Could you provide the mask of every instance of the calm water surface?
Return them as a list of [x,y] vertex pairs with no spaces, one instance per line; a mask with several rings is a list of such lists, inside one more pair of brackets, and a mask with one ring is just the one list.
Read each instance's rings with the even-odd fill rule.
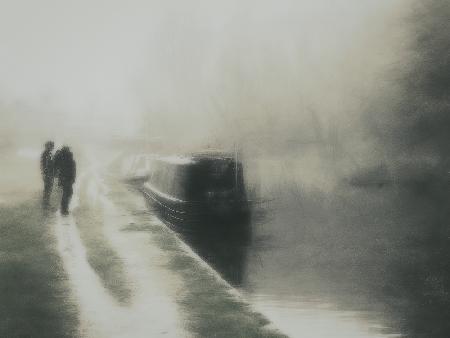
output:
[[428,337],[450,337],[450,287],[450,240],[447,183],[431,181],[358,188],[343,184],[330,194],[312,190],[291,189],[288,184],[277,193],[275,199],[255,208],[252,219],[248,225],[252,229],[248,238],[219,235],[216,239],[208,236],[203,239],[198,236],[187,238],[188,242],[231,283],[238,287],[254,307],[266,315],[284,332],[293,337]]

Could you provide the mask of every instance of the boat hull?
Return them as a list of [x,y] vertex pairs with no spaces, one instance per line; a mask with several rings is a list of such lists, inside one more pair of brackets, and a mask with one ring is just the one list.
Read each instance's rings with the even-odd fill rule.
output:
[[178,200],[169,196],[165,196],[147,185],[144,185],[141,190],[147,200],[150,204],[164,220],[176,225],[198,224],[202,224],[206,221],[214,222],[214,224],[220,224],[224,222],[229,222],[233,220],[244,220],[249,217],[250,212],[249,208],[249,204],[245,201],[234,199],[207,199],[203,201],[190,201]]

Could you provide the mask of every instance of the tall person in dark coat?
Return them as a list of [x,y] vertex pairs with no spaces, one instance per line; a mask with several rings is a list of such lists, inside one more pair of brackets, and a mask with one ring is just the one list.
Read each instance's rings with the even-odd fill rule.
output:
[[64,216],[68,214],[68,209],[71,198],[73,194],[73,185],[75,181],[76,177],[76,163],[73,158],[73,154],[68,146],[64,146],[58,154],[58,174],[59,184],[62,188],[63,193],[61,203],[61,212]]
[[[53,159],[54,171],[55,177],[58,177],[59,179],[59,171],[61,159],[61,153],[62,149],[57,149],[55,153]],[[58,182],[58,186],[61,186],[60,182]]]
[[43,207],[49,207],[50,196],[52,191],[54,178],[54,164],[53,160],[52,153],[54,147],[54,143],[51,141],[45,142],[45,149],[41,155],[40,162],[40,167],[43,180],[44,184],[43,199]]

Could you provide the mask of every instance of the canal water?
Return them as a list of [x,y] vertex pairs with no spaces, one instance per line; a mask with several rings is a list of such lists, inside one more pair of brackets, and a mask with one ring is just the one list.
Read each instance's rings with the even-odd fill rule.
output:
[[439,178],[435,179],[398,183],[394,182],[362,186],[352,186],[347,181],[337,182],[326,189],[320,186],[308,186],[284,179],[284,183],[264,188],[253,205],[252,219],[242,225],[250,228],[248,237],[221,234],[214,236],[184,235],[186,241],[227,280],[238,289],[251,304],[290,337],[365,337],[369,338],[398,337],[450,337],[450,297],[450,240],[447,181]]

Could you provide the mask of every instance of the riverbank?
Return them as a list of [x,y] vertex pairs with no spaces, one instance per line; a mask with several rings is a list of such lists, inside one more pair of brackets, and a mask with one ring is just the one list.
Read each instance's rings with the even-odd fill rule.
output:
[[56,250],[56,244],[54,234],[48,225],[52,220],[53,216],[43,214],[39,193],[15,205],[2,206],[0,210],[0,337],[72,337],[77,336],[78,324],[78,310],[59,256]]

